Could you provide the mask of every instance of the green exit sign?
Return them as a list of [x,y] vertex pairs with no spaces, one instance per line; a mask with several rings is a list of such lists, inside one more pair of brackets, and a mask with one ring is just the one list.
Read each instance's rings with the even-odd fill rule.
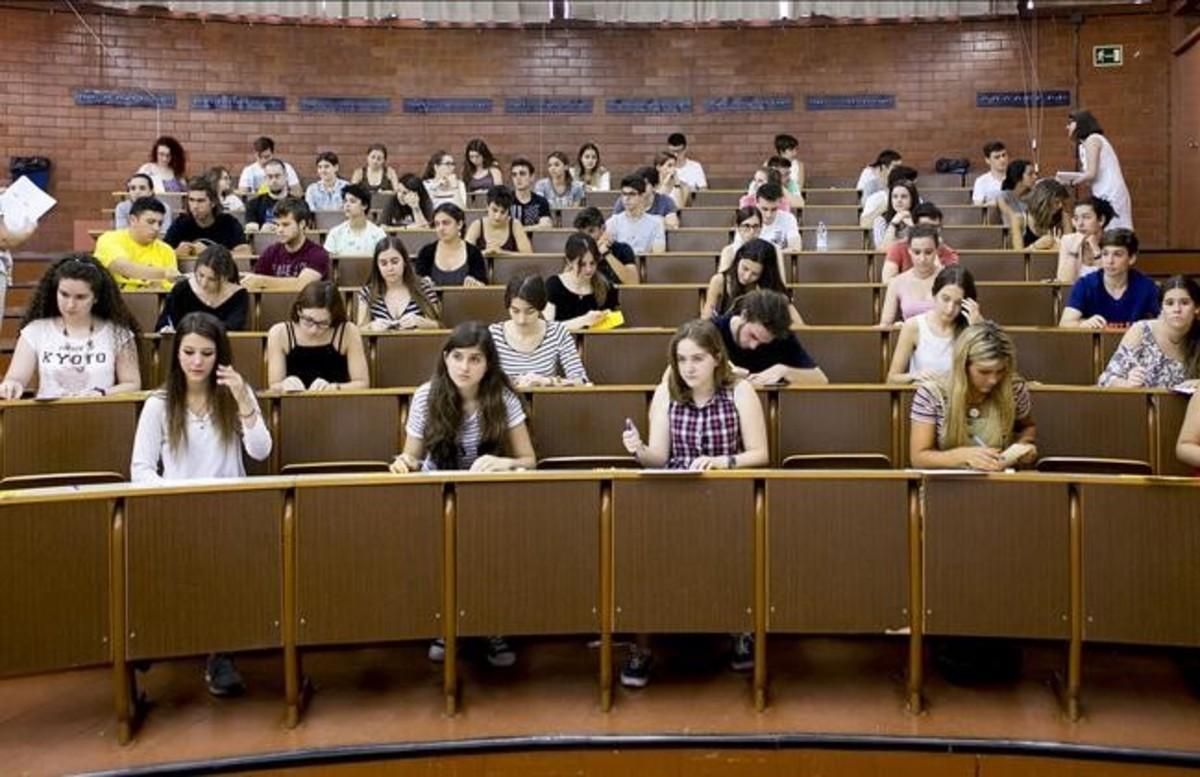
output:
[[1119,44],[1113,44],[1111,45],[1101,45],[1093,47],[1093,63],[1094,67],[1119,67],[1123,65],[1123,46]]

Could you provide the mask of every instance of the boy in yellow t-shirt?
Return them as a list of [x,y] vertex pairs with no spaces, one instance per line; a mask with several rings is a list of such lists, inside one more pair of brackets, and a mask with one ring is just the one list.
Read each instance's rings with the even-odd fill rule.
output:
[[142,289],[169,289],[180,276],[175,253],[168,244],[157,238],[166,212],[163,204],[151,196],[135,200],[131,206],[127,228],[104,233],[97,240],[94,255],[99,262],[109,270],[122,291]]

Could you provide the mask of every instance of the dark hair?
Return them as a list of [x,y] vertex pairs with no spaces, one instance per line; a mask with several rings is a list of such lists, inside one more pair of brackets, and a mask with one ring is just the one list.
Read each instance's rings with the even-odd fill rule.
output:
[[336,167],[340,165],[339,157],[334,151],[323,151],[316,156],[316,164],[324,161]]
[[222,322],[212,314],[197,311],[186,314],[176,325],[168,370],[162,389],[166,406],[168,444],[172,451],[179,451],[187,442],[188,393],[187,379],[179,359],[179,353],[185,336],[193,334],[213,342],[216,351],[214,366],[205,380],[210,416],[222,444],[228,445],[237,440],[240,428],[238,402],[229,389],[218,386],[216,366],[229,366],[232,362],[232,351],[226,329]]
[[[220,198],[220,180],[223,175],[230,175],[228,169],[222,166],[214,166],[205,171],[204,176],[209,182]],[[231,191],[232,189],[232,175],[231,178]]]
[[1131,256],[1135,256],[1138,254],[1139,244],[1138,238],[1134,231],[1126,228],[1112,228],[1104,231],[1101,237],[1100,244],[1101,249],[1109,246],[1126,248]]
[[384,144],[378,143],[368,145],[367,153],[368,157],[372,151],[380,151],[386,163],[388,156],[388,149]]
[[364,209],[369,209],[372,201],[372,193],[361,184],[356,184],[352,183],[345,186],[342,191],[343,201],[346,196],[351,196],[356,199],[363,205]]
[[933,203],[927,201],[915,204],[911,211],[911,215],[915,225],[918,223],[920,218],[924,217],[936,220],[939,224],[944,220],[944,215],[940,208]]
[[1091,208],[1101,223],[1101,228],[1107,228],[1107,226],[1116,216],[1115,210],[1111,204],[1107,199],[1093,195],[1093,196],[1076,201],[1075,207],[1084,206],[1092,207]]
[[290,314],[290,320],[298,323],[301,309],[325,309],[331,314],[331,327],[335,328],[347,321],[347,313],[341,293],[333,282],[320,280],[310,282],[300,290],[292,304]]
[[421,177],[425,180],[433,180],[436,176],[436,168],[437,164],[443,157],[452,156],[444,150],[438,150],[430,157],[424,170]]
[[1049,233],[1060,223],[1063,206],[1070,196],[1066,187],[1053,178],[1038,179],[1025,199],[1028,213],[1027,226],[1036,235],[1044,235]]
[[434,217],[441,212],[449,216],[455,221],[460,224],[460,237],[465,226],[465,212],[455,204],[451,202],[444,202],[437,206],[433,211]]
[[914,226],[907,228],[906,244],[911,245],[913,240],[921,238],[929,238],[933,239],[935,247],[940,246],[940,234],[938,228],[933,226],[928,225],[914,224]]
[[[580,261],[589,252],[598,265],[602,260],[602,256],[594,239],[585,233],[577,232],[568,236],[564,247],[565,261],[569,264]],[[606,302],[610,286],[609,282],[597,265],[597,270],[592,276],[591,281],[592,291],[598,306],[602,309]]]
[[783,192],[781,186],[777,183],[770,181],[763,184],[757,189],[755,194],[756,200],[760,199],[768,201],[777,201],[783,198]]
[[791,322],[788,296],[777,291],[760,288],[743,295],[734,301],[732,312],[740,315],[745,321],[762,324],[776,340],[789,334]]
[[900,187],[904,188],[909,192],[911,200],[910,209],[915,207],[920,201],[918,190],[913,182],[904,180],[888,187],[887,192],[887,207],[882,216],[886,222],[890,222],[896,213],[892,205],[892,193],[895,188]]
[[140,197],[132,202],[128,215],[131,217],[138,216],[142,213],[148,211],[160,214],[165,216],[166,210],[166,206],[156,198],[152,196]]
[[998,140],[992,140],[985,143],[982,150],[985,158],[989,158],[993,153],[1006,150],[1006,147],[1004,143]]
[[1026,171],[1033,164],[1028,160],[1020,159],[1010,161],[1006,169],[1005,178],[1001,186],[1002,191],[1014,191],[1024,176]]
[[589,206],[580,210],[576,215],[573,221],[573,228],[578,231],[582,231],[594,228],[603,228],[605,225],[605,219],[603,214],[600,209],[594,206]]
[[569,159],[565,153],[561,151],[552,151],[547,156],[547,160],[556,159],[563,165],[563,173],[565,182],[569,187],[573,180],[570,170],[569,164]]
[[785,157],[776,155],[769,158],[766,166],[770,169],[778,170],[782,168],[790,169],[792,162]]
[[911,181],[915,182],[919,176],[919,172],[914,168],[903,165],[897,165],[888,172],[887,181],[888,190],[897,183],[904,181]]
[[290,216],[296,220],[299,224],[311,226],[315,217],[305,201],[302,199],[291,197],[286,197],[275,205],[274,213],[277,220],[281,216],[286,215]]
[[[580,146],[577,156],[577,160],[580,179],[586,181],[593,175],[599,175],[603,169],[600,158],[600,154],[598,146],[592,142],[586,142]],[[582,158],[586,150],[592,150],[596,156],[596,166],[590,175],[584,168]]]
[[270,137],[264,136],[260,136],[253,141],[253,147],[256,153],[261,153],[268,150],[274,152],[275,148],[275,143]]
[[655,166],[644,166],[636,169],[635,174],[642,178],[650,188],[656,188],[660,182],[660,176]]
[[482,158],[482,164],[479,170],[488,170],[497,166],[497,162],[493,154],[487,144],[480,138],[472,138],[466,145],[464,156],[464,178],[471,178],[477,170],[470,160],[470,152],[474,151],[480,154]]
[[458,463],[459,447],[458,440],[464,418],[462,397],[449,375],[445,360],[453,350],[473,347],[481,350],[487,363],[477,394],[480,433],[479,456],[507,452],[508,418],[505,399],[507,392],[515,396],[524,407],[524,402],[502,369],[495,345],[486,325],[473,321],[457,325],[445,342],[430,382],[426,410],[425,446],[434,465],[441,470],[455,469]]
[[95,318],[108,321],[131,332],[136,338],[142,331],[136,319],[126,305],[110,273],[89,253],[71,253],[53,263],[41,277],[28,304],[20,329],[35,320],[60,316],[57,297],[59,284],[63,280],[78,280],[88,283],[95,298],[91,311]]
[[774,140],[774,146],[777,154],[782,155],[784,152],[794,148],[798,148],[799,142],[797,138],[789,134],[777,134]]
[[1071,136],[1076,143],[1081,143],[1088,137],[1093,134],[1103,135],[1104,133],[1100,124],[1090,111],[1084,110],[1079,110],[1068,113],[1068,118],[1076,123],[1076,127]]
[[[1185,366],[1186,376],[1190,379],[1200,377],[1200,316],[1193,322],[1184,340]],[[1192,300],[1196,307],[1200,309],[1200,286],[1192,277],[1184,275],[1174,275],[1162,283],[1160,287],[1160,307],[1163,302],[1168,291],[1179,289],[1184,290]]]
[[885,149],[879,153],[874,161],[870,166],[878,168],[882,168],[902,159],[902,155],[898,152],[891,149]]
[[667,145],[672,146],[678,146],[687,147],[687,140],[685,134],[678,132],[670,134],[667,139]]
[[679,344],[684,340],[690,340],[714,357],[715,364],[713,376],[714,388],[719,389],[727,388],[734,384],[734,377],[722,336],[712,320],[697,319],[682,324],[671,338],[668,349],[668,388],[671,399],[677,402],[691,402],[693,398],[691,389],[683,379],[679,371],[677,354]]
[[217,277],[233,284],[239,283],[240,275],[237,265],[229,249],[222,245],[213,244],[206,247],[198,256],[195,262],[193,271],[201,267],[209,267]]
[[221,212],[222,207],[220,198],[212,181],[206,176],[193,176],[187,180],[187,191],[192,191],[203,192],[209,199],[212,204],[214,212]]
[[387,284],[379,268],[378,261],[381,254],[389,250],[394,250],[401,255],[404,263],[401,280],[402,284],[407,288],[411,299],[419,308],[422,316],[437,321],[440,317],[438,311],[422,289],[406,246],[402,238],[397,234],[391,234],[379,240],[374,248],[370,273],[364,288],[368,306],[375,301],[383,299],[387,291]]
[[[932,295],[936,296],[941,289],[947,286],[956,286],[963,290],[963,299],[977,300],[977,291],[975,281],[971,272],[966,268],[960,265],[949,265],[940,270],[935,277],[932,288]],[[954,330],[956,337],[967,325],[966,316],[955,316],[954,325]]]
[[154,185],[153,179],[149,174],[143,173],[135,173],[128,178],[126,182],[126,188],[128,188],[129,183],[136,179],[140,178],[145,180],[148,187],[153,191]]
[[509,213],[515,201],[515,196],[513,191],[509,187],[502,185],[496,185],[488,188],[486,195],[486,202],[490,205],[494,204],[501,208],[507,213]]
[[659,151],[654,155],[653,164],[656,170],[668,161],[677,161],[678,157],[674,152],[668,151]]
[[739,207],[735,212],[735,226],[752,217],[757,217],[761,225],[762,219],[762,215],[760,210],[755,206]]
[[[427,189],[419,177],[412,173],[407,173],[399,177],[399,182],[406,190],[414,192],[418,195],[418,207],[427,222],[432,222],[434,206]],[[391,209],[390,219],[393,223],[401,221],[405,215],[412,216],[411,208],[399,199],[401,193],[397,192],[396,206]]]
[[171,155],[170,166],[176,178],[184,178],[186,169],[186,152],[178,140],[171,136],[161,136],[155,140],[150,152],[150,162],[157,163],[157,150],[159,146],[167,147]]
[[[787,295],[787,290],[778,270],[778,256],[776,247],[768,241],[756,238],[745,242],[739,247],[730,266],[723,271],[725,278],[725,296],[722,307],[727,311],[735,300],[755,289],[767,289]],[[753,287],[744,287],[740,281],[737,271],[738,265],[744,260],[761,265],[762,269],[761,275]]]
[[647,188],[647,180],[639,174],[636,173],[623,177],[620,183],[621,189],[628,188],[633,189],[640,194],[644,194]]
[[518,274],[510,278],[505,288],[504,299],[504,304],[507,309],[514,299],[521,299],[528,303],[539,312],[545,309],[548,299],[544,280],[539,274]]
[[536,169],[533,163],[528,159],[524,157],[515,157],[510,164],[510,171],[511,171],[518,167],[524,167],[532,176]]

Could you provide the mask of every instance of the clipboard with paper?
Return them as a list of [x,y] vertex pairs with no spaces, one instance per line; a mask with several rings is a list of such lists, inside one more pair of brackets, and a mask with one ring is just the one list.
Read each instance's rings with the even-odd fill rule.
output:
[[16,231],[20,231],[35,224],[52,208],[57,204],[56,200],[34,184],[27,176],[22,176],[0,194],[0,212],[8,229]]

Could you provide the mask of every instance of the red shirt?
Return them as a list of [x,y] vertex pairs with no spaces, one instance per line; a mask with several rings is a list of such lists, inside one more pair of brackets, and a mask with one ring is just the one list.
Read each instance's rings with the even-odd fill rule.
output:
[[[912,263],[907,243],[902,241],[895,243],[888,248],[885,261],[898,265],[900,273],[906,271],[912,267]],[[947,245],[943,243],[938,245],[938,259],[943,266],[956,265],[959,261],[959,257],[956,251]]]

